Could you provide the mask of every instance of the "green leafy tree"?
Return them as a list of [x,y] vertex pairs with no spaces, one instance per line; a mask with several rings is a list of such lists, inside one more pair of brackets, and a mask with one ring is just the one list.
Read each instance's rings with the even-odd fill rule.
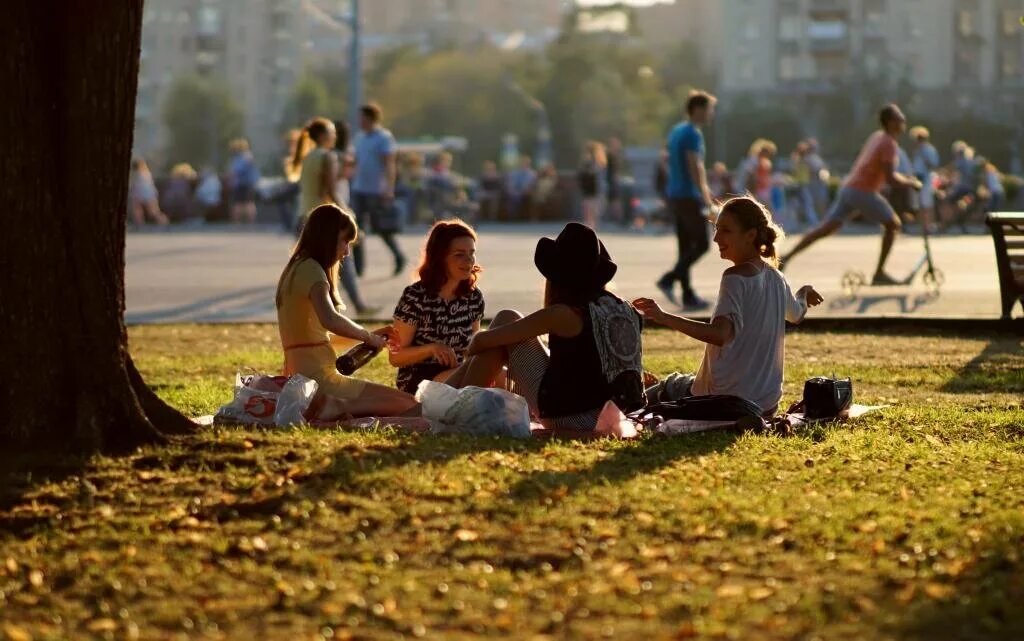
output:
[[413,59],[405,57],[367,91],[367,97],[379,103],[383,107],[385,124],[400,138],[439,137],[446,135],[463,136],[469,141],[469,148],[463,159],[462,170],[473,171],[485,159],[498,159],[503,133],[515,133],[524,141],[533,140],[536,131],[535,122],[528,106],[509,89],[504,80],[506,72],[517,64],[519,57],[493,48],[481,48],[467,51],[441,51]]
[[300,127],[311,118],[320,116],[329,117],[333,119],[339,116],[341,112],[333,111],[331,97],[322,73],[308,69],[299,79],[293,88],[285,107],[281,125],[282,131]]
[[218,165],[226,156],[229,141],[244,134],[244,111],[224,87],[197,76],[184,76],[176,79],[170,90],[163,109],[164,122],[169,134],[167,157],[169,164],[187,162],[195,166]]

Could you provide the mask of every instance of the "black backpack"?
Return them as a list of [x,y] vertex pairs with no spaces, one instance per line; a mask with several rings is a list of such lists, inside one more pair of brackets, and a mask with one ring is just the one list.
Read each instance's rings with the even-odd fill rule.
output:
[[644,415],[652,414],[661,417],[665,420],[673,419],[696,420],[729,421],[735,421],[745,417],[753,417],[760,418],[761,410],[757,405],[745,399],[730,395],[705,395],[703,396],[692,396],[672,401],[668,401],[649,404],[640,413]]

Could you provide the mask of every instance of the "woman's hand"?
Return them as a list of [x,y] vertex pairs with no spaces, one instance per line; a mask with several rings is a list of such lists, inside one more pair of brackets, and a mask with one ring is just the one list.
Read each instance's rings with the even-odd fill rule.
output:
[[397,351],[400,347],[400,337],[396,328],[392,325],[388,325],[372,331],[370,335],[377,335],[383,337],[385,340],[389,351]]
[[798,290],[796,294],[797,298],[803,298],[809,307],[816,306],[823,302],[823,297],[810,285],[805,285]]
[[379,333],[379,330],[372,332],[366,331],[366,337],[362,342],[376,349],[384,348],[388,343],[387,337]]
[[638,298],[631,302],[633,306],[642,314],[645,319],[656,322],[661,323],[667,315],[657,302],[649,298]]
[[433,343],[429,345],[431,357],[440,364],[450,368],[458,367],[458,359],[456,354],[451,346],[441,343]]

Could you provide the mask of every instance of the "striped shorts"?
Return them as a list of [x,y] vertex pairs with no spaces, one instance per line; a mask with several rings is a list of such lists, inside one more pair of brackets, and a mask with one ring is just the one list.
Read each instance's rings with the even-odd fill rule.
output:
[[[509,391],[518,394],[526,399],[532,416],[539,416],[538,397],[540,385],[550,361],[550,355],[548,349],[538,337],[517,344],[509,349],[508,368],[506,387]],[[538,421],[547,428],[570,428],[588,430],[594,430],[601,408],[597,408],[586,412],[562,417],[543,418]]]

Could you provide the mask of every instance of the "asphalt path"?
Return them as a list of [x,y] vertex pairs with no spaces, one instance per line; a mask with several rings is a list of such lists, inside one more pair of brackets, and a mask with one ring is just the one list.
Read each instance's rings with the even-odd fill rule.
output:
[[[219,226],[205,228],[133,231],[128,234],[126,249],[126,319],[129,324],[152,323],[276,321],[273,298],[277,280],[294,240],[270,227],[244,229]],[[825,296],[825,303],[810,313],[819,316],[848,317],[895,317],[996,318],[999,314],[998,283],[992,241],[986,233],[932,238],[933,259],[945,278],[937,295],[917,277],[909,286],[864,287],[851,296],[840,285],[846,271],[857,270],[870,277],[878,253],[879,235],[872,228],[854,228],[820,242],[787,266],[786,276],[794,288],[811,283]],[[557,235],[562,224],[487,224],[480,226],[477,256],[484,269],[480,282],[488,318],[504,307],[530,312],[541,304],[543,281],[531,262],[537,238]],[[599,231],[619,269],[612,287],[622,297],[651,296],[663,300],[653,283],[676,261],[675,235],[663,229],[638,232],[609,227]],[[389,318],[403,287],[409,283],[425,237],[426,227],[412,227],[397,238],[412,263],[406,273],[394,278],[392,257],[378,237],[366,238],[367,270],[360,282],[365,301],[380,309],[375,318]],[[694,286],[700,295],[714,302],[722,271],[728,266],[713,247],[693,268]],[[898,239],[889,262],[890,274],[903,278],[923,255],[922,238],[909,233]],[[786,239],[784,248],[795,241]]]

